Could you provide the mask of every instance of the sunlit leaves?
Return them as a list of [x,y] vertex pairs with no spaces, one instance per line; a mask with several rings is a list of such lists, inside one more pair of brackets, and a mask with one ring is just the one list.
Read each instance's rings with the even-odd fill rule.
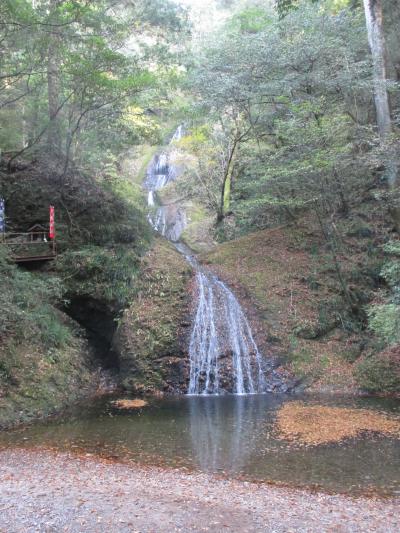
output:
[[[196,68],[192,77],[197,106],[210,122],[226,121],[239,116],[242,129],[250,128],[241,147],[234,183],[234,198],[233,209],[239,223],[243,217],[252,223],[262,224],[265,213],[271,212],[271,207],[285,215],[285,208],[296,209],[322,201],[324,212],[343,207],[344,197],[359,189],[361,183],[368,179],[368,173],[363,166],[359,144],[368,142],[371,129],[360,124],[365,119],[359,112],[371,88],[370,69],[364,23],[358,10],[337,11],[322,3],[296,2],[296,9],[289,9],[283,18],[278,17],[275,11],[258,5],[245,8],[235,14],[222,32],[210,39],[208,48],[198,55]],[[201,121],[201,112],[195,119]]]
[[266,29],[273,21],[273,17],[264,8],[253,6],[243,10],[233,16],[228,24],[228,28],[232,28],[233,30],[237,30],[241,33],[256,33]]
[[[61,151],[74,158],[79,157],[76,148],[79,138],[81,147],[80,154],[102,149],[104,131],[121,127],[120,140],[138,141],[140,135],[146,135],[146,128],[138,128],[134,134],[132,122],[128,128],[120,119],[130,105],[157,106],[166,95],[169,87],[177,87],[181,74],[177,67],[178,35],[185,36],[188,26],[185,11],[174,3],[157,0],[112,4],[107,0],[92,2],[65,0],[59,2],[18,0],[18,2],[8,2],[0,8],[1,15],[5,22],[0,29],[3,44],[8,53],[0,55],[0,69],[4,87],[0,86],[0,109],[18,103],[3,114],[16,134],[7,136],[2,145],[15,152],[32,142],[35,148],[47,138],[42,133],[50,125],[47,110],[48,58],[53,55],[57,78],[53,83],[58,103],[52,107],[60,106],[56,118],[62,142]],[[110,143],[117,137],[110,135]],[[121,141],[114,148],[121,149]],[[14,125],[11,119],[15,115]]]

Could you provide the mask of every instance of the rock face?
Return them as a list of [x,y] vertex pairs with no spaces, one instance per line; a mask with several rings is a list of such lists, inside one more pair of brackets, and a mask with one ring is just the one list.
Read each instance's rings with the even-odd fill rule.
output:
[[137,393],[149,393],[158,391],[169,392],[186,391],[189,377],[188,338],[190,334],[191,314],[190,304],[192,271],[190,266],[171,244],[162,239],[157,239],[152,249],[143,259],[139,294],[124,313],[114,339],[113,346],[119,357],[120,372],[122,385],[126,391]]

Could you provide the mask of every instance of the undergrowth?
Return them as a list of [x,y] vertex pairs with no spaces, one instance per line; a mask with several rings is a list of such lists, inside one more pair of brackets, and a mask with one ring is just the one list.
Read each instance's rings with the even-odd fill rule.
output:
[[78,250],[70,250],[61,255],[56,262],[56,270],[63,279],[67,292],[76,296],[82,296],[89,297],[104,301],[116,307],[123,307],[127,305],[134,295],[137,289],[136,277],[139,270],[140,258],[136,251],[127,247],[107,248],[96,246],[85,246]]
[[27,340],[34,343],[41,343],[46,346],[62,346],[69,342],[70,330],[60,322],[54,312],[54,305],[62,301],[63,286],[59,278],[52,276],[46,277],[32,274],[22,270],[12,263],[4,247],[0,247],[0,307],[2,311],[0,318],[0,337],[3,342],[12,336],[18,343]]

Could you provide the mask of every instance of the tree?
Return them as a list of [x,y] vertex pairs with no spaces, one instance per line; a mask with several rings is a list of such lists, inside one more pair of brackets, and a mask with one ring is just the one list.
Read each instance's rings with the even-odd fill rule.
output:
[[382,4],[381,0],[363,0],[365,13],[368,36],[373,62],[374,94],[378,129],[382,140],[385,140],[391,132],[391,121],[389,100],[387,88],[386,48],[383,27],[383,17]]
[[62,3],[58,0],[49,0],[49,14],[48,19],[49,29],[49,33],[47,55],[47,78],[49,123],[48,132],[48,145],[51,154],[58,154],[61,149],[61,132],[59,115],[60,97],[60,48],[61,44],[60,33],[60,29],[57,23],[58,19],[57,14],[58,7]]
[[[104,144],[108,136],[107,150],[112,139],[118,143],[116,149],[138,137],[134,120],[127,120],[132,108],[138,109],[138,115],[142,112],[141,107],[153,105],[162,98],[176,76],[173,72],[178,62],[179,37],[185,36],[188,28],[185,11],[171,1],[151,0],[147,2],[112,2],[105,0],[94,2],[72,2],[68,0],[43,0],[33,3],[26,0],[3,3],[0,9],[0,37],[7,52],[0,55],[0,77],[4,84],[0,91],[0,112],[10,121],[6,130],[17,130],[15,141],[9,134],[4,136],[4,149],[11,153],[10,168],[14,159],[20,155],[39,150],[65,161],[65,169],[72,159],[84,159],[104,151]],[[119,139],[111,133],[120,129]]]
[[212,128],[203,127],[195,128],[184,139],[180,144],[180,148],[186,153],[185,165],[188,169],[185,182],[180,185],[188,194],[207,206],[210,211],[216,215],[216,224],[221,224],[229,212],[230,207],[232,183],[239,157],[240,144],[245,141],[248,130],[244,130],[239,120],[228,124],[226,120],[214,124]]
[[[298,210],[317,205],[321,217],[328,218],[333,212],[346,212],[352,194],[359,190],[368,178],[367,160],[356,144],[371,141],[369,128],[360,102],[364,99],[370,73],[366,55],[365,30],[359,12],[342,11],[339,15],[305,2],[297,9],[290,10],[282,20],[269,10],[252,6],[236,13],[203,52],[198,55],[191,87],[203,121],[222,127],[229,146],[233,148],[233,157],[225,159],[234,163],[236,175],[232,206],[238,220],[245,217],[250,225],[256,224],[261,227],[270,221],[271,215],[293,218]],[[222,196],[229,187],[230,180],[220,179]]]
[[[373,67],[374,95],[377,125],[380,138],[382,145],[389,144],[392,131],[392,124],[389,97],[387,87],[388,82],[386,48],[383,24],[383,13],[382,0],[363,0],[369,44],[372,56]],[[398,183],[398,163],[390,152],[386,165],[386,172],[389,189],[391,192],[390,207],[390,211],[395,224],[398,231],[400,231],[400,213]]]

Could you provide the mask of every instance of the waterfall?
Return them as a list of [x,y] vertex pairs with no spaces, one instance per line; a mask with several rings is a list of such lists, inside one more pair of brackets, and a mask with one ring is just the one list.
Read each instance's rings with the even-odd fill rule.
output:
[[[172,150],[167,149],[154,156],[147,169],[144,185],[148,192],[147,204],[150,209],[148,216],[148,220],[153,229],[172,242],[178,242],[181,235],[187,224],[185,209],[174,203],[167,205],[158,205],[156,192],[165,187],[179,176],[179,168],[171,160]],[[171,139],[170,146],[179,141],[183,135],[183,126],[179,126]]]
[[154,192],[153,190],[149,190],[148,193],[148,205],[149,207],[153,207],[155,205],[154,198]]
[[171,142],[177,142],[181,140],[183,136],[184,131],[183,129],[183,125],[179,125],[172,138]]
[[[215,276],[199,269],[197,273],[198,303],[189,346],[190,366],[190,373],[189,394],[218,394],[228,390],[238,394],[250,394],[258,392],[264,392],[266,388],[262,357],[257,347],[248,321],[237,299],[230,289],[220,280]],[[228,369],[230,376],[226,375]]]
[[[188,393],[193,395],[204,394],[216,395],[227,392],[232,392],[239,395],[259,393],[269,390],[265,378],[265,372],[272,369],[260,353],[255,341],[248,321],[237,299],[230,289],[217,277],[199,264],[196,259],[179,239],[187,224],[184,207],[175,204],[157,205],[156,192],[178,177],[179,172],[170,160],[170,153],[166,150],[154,157],[149,166],[144,184],[148,192],[149,222],[156,231],[174,243],[179,252],[188,260],[197,273],[198,301],[192,329],[189,347],[190,369],[190,379]],[[171,140],[171,146],[183,137],[183,127],[179,126]]]
[[[155,217],[151,214],[148,215],[148,219],[153,229],[172,242],[178,242],[181,235],[185,228],[187,223],[185,211],[181,208],[176,206],[159,206],[156,210]],[[154,197],[148,198],[148,206],[155,206]],[[154,203],[150,203],[151,199]]]

